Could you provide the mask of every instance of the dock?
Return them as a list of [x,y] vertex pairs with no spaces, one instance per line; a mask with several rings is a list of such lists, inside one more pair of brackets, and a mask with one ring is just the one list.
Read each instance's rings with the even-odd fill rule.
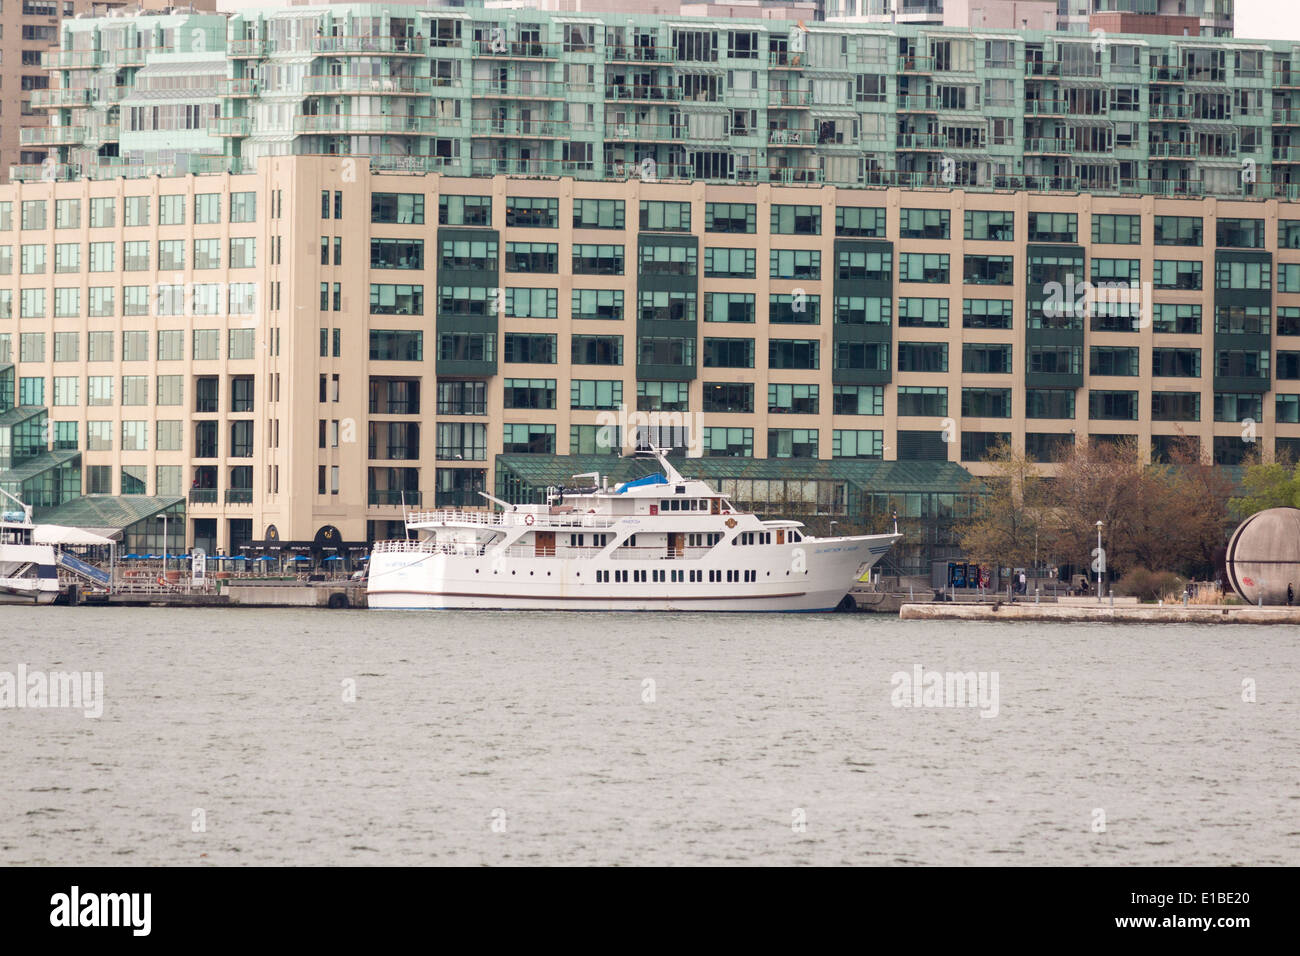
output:
[[66,603],[77,605],[148,607],[316,607],[334,609],[366,608],[367,604],[365,583],[341,581],[298,583],[238,583],[210,589],[195,588],[183,585],[117,589],[109,593],[83,593],[74,587],[65,590]]
[[899,612],[899,619],[917,621],[1051,622],[1139,624],[1300,624],[1300,607],[1260,607],[1245,605],[1160,605],[1142,604],[1034,603],[1029,602],[956,603],[952,602],[904,603]]

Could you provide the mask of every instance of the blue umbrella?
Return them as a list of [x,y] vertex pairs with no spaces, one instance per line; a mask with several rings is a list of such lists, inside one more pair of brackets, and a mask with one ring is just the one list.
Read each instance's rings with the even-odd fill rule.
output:
[[297,555],[291,560],[296,561],[309,561],[312,559],[308,556],[304,555]]
[[274,561],[275,559],[268,555],[264,555],[255,560],[266,562],[267,561]]
[[125,560],[140,560],[142,556],[135,554],[128,554],[121,557]]
[[339,561],[343,560],[340,556],[334,555],[323,559],[326,561]]

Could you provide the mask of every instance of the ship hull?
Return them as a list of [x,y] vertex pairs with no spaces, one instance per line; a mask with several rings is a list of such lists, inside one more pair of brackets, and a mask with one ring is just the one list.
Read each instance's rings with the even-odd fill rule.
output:
[[633,611],[784,612],[832,611],[839,605],[863,569],[874,564],[897,539],[894,534],[805,540],[798,546],[760,546],[735,549],[745,553],[727,564],[708,560],[614,560],[568,559],[541,555],[530,557],[449,554],[434,550],[375,550],[368,573],[368,607],[374,609],[447,609]]

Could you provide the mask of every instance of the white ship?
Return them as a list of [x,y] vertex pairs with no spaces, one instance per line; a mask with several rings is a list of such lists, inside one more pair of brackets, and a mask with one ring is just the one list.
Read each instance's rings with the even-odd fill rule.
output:
[[825,611],[837,608],[857,579],[901,537],[899,533],[821,538],[807,535],[798,521],[762,519],[734,508],[728,499],[700,480],[682,478],[659,449],[652,449],[663,471],[609,488],[597,473],[574,476],[588,486],[552,492],[546,505],[514,505],[480,492],[503,510],[496,512],[438,511],[407,514],[407,539],[376,542],[368,568],[368,607],[384,609],[504,609],[764,611]]
[[0,488],[0,604],[52,604],[60,592],[58,573],[58,556],[53,546],[33,543],[33,534],[36,528],[31,519],[32,509],[4,490]]

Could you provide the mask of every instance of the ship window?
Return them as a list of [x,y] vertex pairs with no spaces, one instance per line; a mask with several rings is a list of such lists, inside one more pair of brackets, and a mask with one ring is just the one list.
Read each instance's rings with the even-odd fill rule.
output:
[[675,493],[678,494],[685,494],[686,492],[685,486],[676,486]]

